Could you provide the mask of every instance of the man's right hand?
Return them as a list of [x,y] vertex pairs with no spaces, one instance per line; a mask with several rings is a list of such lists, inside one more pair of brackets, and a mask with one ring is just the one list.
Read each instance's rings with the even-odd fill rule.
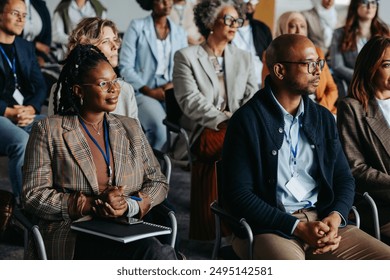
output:
[[330,231],[330,227],[324,223],[320,221],[318,221],[304,222],[300,221],[294,231],[293,234],[294,235],[309,245],[310,247],[315,248],[321,248],[325,246],[327,245],[323,243],[319,243],[319,240],[325,236]]

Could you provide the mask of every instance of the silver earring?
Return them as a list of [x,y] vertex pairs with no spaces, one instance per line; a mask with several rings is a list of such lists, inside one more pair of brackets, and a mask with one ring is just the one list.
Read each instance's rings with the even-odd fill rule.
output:
[[212,29],[210,32],[210,35],[214,33]]
[[83,98],[80,98],[80,105],[83,106]]

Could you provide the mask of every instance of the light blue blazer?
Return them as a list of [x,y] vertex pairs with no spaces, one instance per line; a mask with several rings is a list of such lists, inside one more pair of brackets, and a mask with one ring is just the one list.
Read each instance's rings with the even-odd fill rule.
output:
[[[121,76],[134,87],[136,93],[142,87],[146,85],[153,88],[156,87],[155,82],[155,75],[158,63],[157,62],[158,57],[157,48],[157,38],[153,20],[151,15],[144,18],[132,20],[123,38],[120,52],[119,67]],[[180,27],[175,24],[172,20],[168,19],[170,28],[170,36],[171,50],[169,68],[169,80],[172,81],[173,63],[173,58],[176,51],[185,47],[188,45],[186,32]]]

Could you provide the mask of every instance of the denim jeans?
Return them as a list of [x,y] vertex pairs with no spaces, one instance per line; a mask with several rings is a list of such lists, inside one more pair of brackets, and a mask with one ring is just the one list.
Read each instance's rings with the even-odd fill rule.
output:
[[167,134],[165,125],[162,122],[166,115],[163,102],[157,100],[141,93],[136,94],[136,98],[138,109],[138,117],[146,136],[148,141],[152,148],[162,151],[164,151],[167,140]]
[[20,196],[22,188],[22,169],[24,158],[25,150],[28,140],[31,129],[34,122],[41,119],[46,116],[41,115],[37,115],[33,123],[25,127],[20,127],[16,125],[9,119],[0,115],[0,130],[1,134],[0,139],[0,155],[6,155],[9,159],[8,165],[9,173],[9,177],[15,198],[21,197]]

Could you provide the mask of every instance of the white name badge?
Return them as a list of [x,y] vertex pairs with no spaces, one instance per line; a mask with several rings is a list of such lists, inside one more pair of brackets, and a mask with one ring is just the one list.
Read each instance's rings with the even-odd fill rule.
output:
[[307,194],[307,190],[301,185],[303,184],[299,182],[298,177],[294,176],[287,182],[287,183],[285,186],[291,193],[298,202],[301,202],[306,195]]
[[20,91],[18,91],[20,90],[16,88],[13,94],[13,97],[15,100],[19,105],[23,105],[24,97]]

